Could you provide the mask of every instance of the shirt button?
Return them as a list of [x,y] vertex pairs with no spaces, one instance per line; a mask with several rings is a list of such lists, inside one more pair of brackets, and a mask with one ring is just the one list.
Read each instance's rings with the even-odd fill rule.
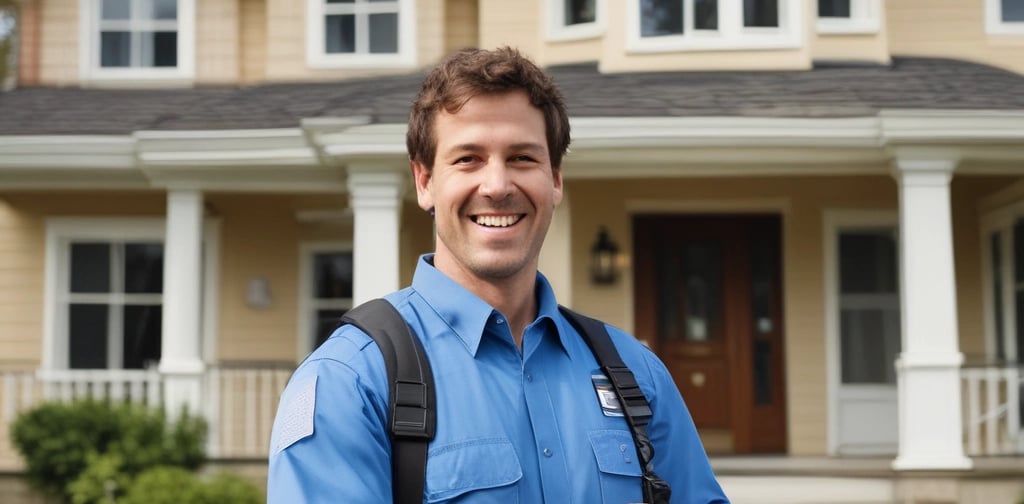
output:
[[504,323],[504,319],[500,318],[497,318],[496,321],[497,325],[498,323],[499,325]]
[[544,448],[542,453],[543,453],[545,457],[550,457],[554,454],[553,453],[549,448]]
[[526,378],[528,382],[532,382],[533,381],[533,377],[532,374],[528,374],[527,373]]

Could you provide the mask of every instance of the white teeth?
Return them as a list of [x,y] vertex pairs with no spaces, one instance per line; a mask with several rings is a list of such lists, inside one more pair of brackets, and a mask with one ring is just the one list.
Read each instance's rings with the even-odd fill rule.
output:
[[507,227],[513,225],[519,220],[519,216],[509,216],[479,216],[475,219],[477,224],[489,227]]

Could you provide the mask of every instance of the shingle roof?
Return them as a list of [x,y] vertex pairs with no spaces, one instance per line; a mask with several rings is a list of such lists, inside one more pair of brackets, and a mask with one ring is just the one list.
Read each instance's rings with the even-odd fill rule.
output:
[[[818,65],[809,71],[679,72],[600,74],[595,65],[576,65],[550,68],[566,96],[572,117],[682,116],[849,117],[873,115],[882,109],[949,109],[1024,110],[1024,76],[990,66],[950,59],[898,57],[889,65]],[[242,87],[199,87],[191,89],[131,90],[30,87],[0,93],[0,135],[49,134],[125,134],[138,130],[215,130],[296,127],[302,118],[368,116],[382,123],[404,123],[409,105],[422,80],[422,72],[407,75],[335,82],[270,84]]]

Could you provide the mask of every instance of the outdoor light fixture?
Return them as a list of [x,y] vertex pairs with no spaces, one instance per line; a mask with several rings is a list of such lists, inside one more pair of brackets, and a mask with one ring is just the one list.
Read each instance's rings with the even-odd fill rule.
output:
[[599,230],[596,242],[594,244],[591,251],[591,277],[594,284],[612,284],[616,281],[618,272],[617,267],[618,246],[609,236],[606,228],[602,226]]

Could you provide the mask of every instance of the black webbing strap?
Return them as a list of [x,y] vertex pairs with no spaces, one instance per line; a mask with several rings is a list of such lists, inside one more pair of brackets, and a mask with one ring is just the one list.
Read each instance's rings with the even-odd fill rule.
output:
[[436,417],[436,401],[432,371],[427,357],[419,340],[411,331],[399,312],[386,299],[375,299],[350,310],[342,317],[342,323],[355,325],[375,340],[383,355],[389,382],[389,417],[392,448],[392,478],[393,500],[395,504],[422,504],[425,479],[428,445],[435,435]]
[[643,472],[643,494],[644,502],[650,504],[669,504],[671,489],[667,483],[655,474],[653,466],[654,448],[646,432],[646,428],[652,416],[650,405],[631,372],[621,359],[603,323],[575,312],[563,306],[559,306],[562,313],[575,327],[590,348],[600,367],[611,383],[622,408],[623,413],[634,439]]

